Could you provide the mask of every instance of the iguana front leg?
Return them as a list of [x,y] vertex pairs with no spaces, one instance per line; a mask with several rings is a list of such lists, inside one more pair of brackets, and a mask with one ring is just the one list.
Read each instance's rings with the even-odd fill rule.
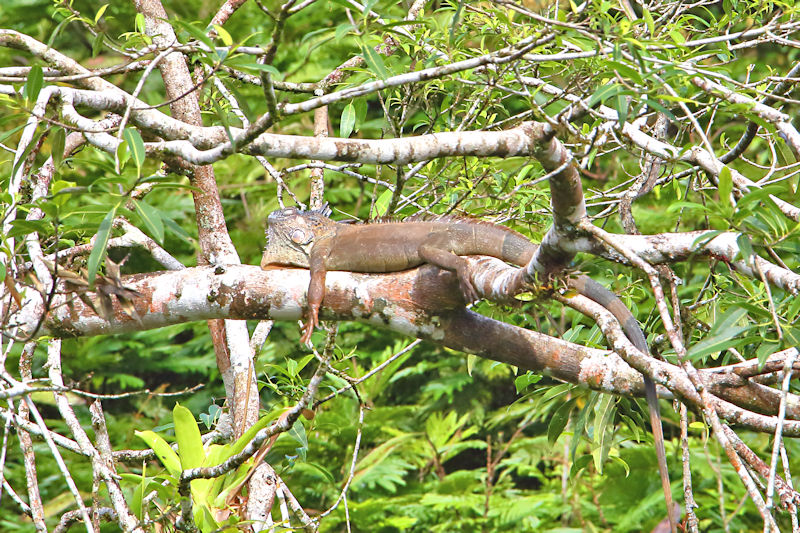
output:
[[305,317],[305,323],[302,330],[303,334],[301,338],[301,342],[307,345],[311,345],[310,339],[315,328],[319,326],[319,320],[318,315],[325,293],[325,283],[326,275],[325,260],[328,254],[312,254],[309,259],[310,279],[307,294],[308,308]]

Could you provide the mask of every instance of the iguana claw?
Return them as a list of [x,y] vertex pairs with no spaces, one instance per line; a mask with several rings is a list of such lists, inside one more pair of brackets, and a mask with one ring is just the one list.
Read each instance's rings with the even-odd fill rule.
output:
[[312,347],[311,337],[316,327],[319,327],[318,308],[311,307],[308,311],[307,319],[302,329],[303,333],[300,340],[304,344],[309,347]]
[[457,274],[462,294],[466,303],[469,304],[474,302],[480,298],[471,280],[467,271],[459,270]]

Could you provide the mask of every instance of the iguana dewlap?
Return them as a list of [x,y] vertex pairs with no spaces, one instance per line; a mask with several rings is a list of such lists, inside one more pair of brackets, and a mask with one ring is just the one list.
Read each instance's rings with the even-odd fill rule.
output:
[[[304,211],[289,206],[268,215],[267,243],[260,267],[287,266],[309,268],[308,308],[301,341],[307,344],[318,322],[318,313],[324,297],[326,272],[330,270],[375,273],[402,271],[427,263],[456,273],[466,302],[477,300],[477,294],[471,281],[468,263],[462,256],[483,255],[495,257],[517,266],[525,266],[530,260],[538,247],[522,235],[502,226],[466,219],[417,220],[371,224],[349,224],[336,222],[328,217],[328,209]],[[644,334],[634,316],[615,294],[587,276],[579,276],[569,280],[570,287],[609,310],[621,324],[626,335],[641,352],[649,353]],[[658,459],[659,469],[670,519],[674,531],[671,491],[667,470],[659,406],[655,384],[644,375],[645,388]]]

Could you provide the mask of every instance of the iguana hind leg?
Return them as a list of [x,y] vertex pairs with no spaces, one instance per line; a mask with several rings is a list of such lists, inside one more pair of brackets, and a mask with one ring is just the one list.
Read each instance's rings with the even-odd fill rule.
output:
[[419,246],[418,252],[421,259],[428,263],[443,269],[453,272],[457,275],[462,294],[466,303],[471,303],[478,299],[478,295],[470,277],[469,264],[464,258],[453,253],[445,249],[432,244],[424,244]]

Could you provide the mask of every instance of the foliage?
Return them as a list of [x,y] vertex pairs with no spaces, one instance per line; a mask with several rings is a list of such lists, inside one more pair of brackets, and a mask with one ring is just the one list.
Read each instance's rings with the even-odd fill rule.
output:
[[[353,56],[364,56],[329,92],[483,56],[532,36],[540,38],[524,60],[472,69],[333,101],[327,109],[333,136],[363,139],[400,138],[440,132],[507,129],[524,120],[550,121],[582,170],[588,209],[598,227],[625,234],[616,212],[645,158],[617,125],[638,117],[651,127],[658,113],[671,122],[665,140],[684,153],[711,141],[717,157],[732,148],[751,122],[763,127],[744,157],[733,159],[715,176],[677,159],[665,164],[651,193],[636,200],[631,213],[643,234],[711,230],[737,233],[738,257],[694,257],[673,266],[688,360],[702,368],[755,358],[762,363],[775,352],[800,344],[800,298],[740,273],[732,264],[762,256],[798,272],[799,227],[772,198],[798,204],[796,158],[774,125],[751,106],[709,94],[691,81],[700,73],[718,80],[737,80],[736,90],[754,100],[771,93],[770,76],[784,76],[799,59],[796,48],[752,41],[737,47],[735,32],[798,21],[794,3],[729,0],[686,8],[637,4],[633,19],[612,2],[526,4],[515,11],[502,2],[428,2],[414,23],[404,20],[411,2],[367,1],[360,12],[352,1],[320,0],[280,24],[247,2],[210,38],[205,27],[214,12],[207,1],[163,2],[195,74],[208,77],[199,90],[204,125],[221,125],[227,134],[270,111],[263,87],[239,81],[247,75],[281,84],[318,81]],[[339,326],[333,360],[316,397],[345,389],[268,444],[264,457],[312,518],[332,506],[347,487],[346,497],[319,525],[322,531],[650,531],[666,516],[643,401],[601,393],[425,342],[410,347],[410,340],[359,322]],[[134,333],[64,340],[61,351],[67,386],[99,395],[131,394],[102,400],[112,449],[153,449],[158,459],[120,464],[122,486],[133,513],[151,529],[172,523],[188,497],[200,532],[237,530],[247,492],[240,485],[253,468],[252,460],[218,478],[192,480],[190,497],[178,492],[181,470],[218,465],[242,449],[254,434],[297,404],[310,383],[319,359],[299,345],[295,323],[277,323],[254,363],[263,416],[244,438],[203,445],[200,434],[213,427],[226,395],[206,324],[191,323]],[[157,134],[128,123],[116,152],[90,146],[63,158],[68,119],[50,111],[23,153],[14,154],[38,96],[51,85],[44,61],[3,45],[0,64],[31,66],[25,78],[6,82],[21,94],[0,93],[0,142],[10,146],[1,160],[0,201],[4,215],[0,268],[30,260],[25,235],[38,234],[44,254],[92,243],[92,251],[68,263],[90,286],[117,261],[127,276],[163,269],[145,249],[116,246],[112,240],[126,233],[114,220],[125,219],[187,266],[202,252],[192,194],[198,189],[179,165],[166,164],[144,151]],[[430,160],[419,165],[332,163],[324,170],[324,197],[342,219],[462,214],[503,223],[539,243],[552,223],[551,199],[543,166],[527,157],[491,158],[467,155]],[[0,7],[0,21],[93,69],[119,65],[125,50],[146,47],[152,40],[132,2],[5,0]],[[266,215],[285,203],[308,203],[314,171],[306,159],[270,158],[281,182],[241,150],[213,164],[228,230],[243,264],[259,263]],[[702,417],[691,415],[689,442],[694,496],[701,510],[701,531],[760,529],[762,519]],[[604,336],[591,319],[551,301],[536,299],[513,306],[482,301],[474,309],[482,314],[592,348],[606,348]],[[620,294],[650,335],[655,353],[676,362],[645,275],[587,253],[574,266]],[[47,446],[36,440],[33,447],[48,527],[76,505]],[[166,102],[162,79],[137,71],[108,75],[107,80],[159,108]],[[20,437],[7,426],[3,476],[23,496],[26,482]],[[52,154],[55,171],[47,194],[35,199],[30,186],[8,193],[17,169],[33,175]],[[663,404],[674,493],[681,493],[679,415]],[[64,459],[88,506],[94,489],[89,459],[65,451]],[[16,502],[2,494],[0,526],[3,531],[35,531]],[[70,433],[49,391],[32,394],[51,431]],[[313,136],[310,113],[281,116],[274,133]],[[264,65],[237,47],[267,46],[278,34],[280,43],[273,62]],[[68,396],[82,426],[91,428],[90,397]],[[530,80],[539,79],[582,99],[588,111],[569,119],[579,106]],[[19,380],[22,343],[10,344],[4,368]],[[47,350],[40,344],[33,358],[33,378],[47,379]],[[741,437],[764,458],[773,444],[761,433]],[[277,90],[280,106],[309,100],[309,92]],[[402,355],[352,390],[344,376],[357,380],[396,354]],[[742,192],[734,185],[733,171],[763,186]],[[797,442],[785,441],[792,468],[797,468]],[[395,54],[380,50],[389,35],[397,42]],[[784,113],[794,113],[797,103],[789,98]],[[103,118],[96,110],[81,109],[94,120]],[[20,407],[16,398],[6,405],[10,413]],[[281,3],[264,2],[274,15]],[[612,127],[603,106],[617,117]],[[25,217],[40,208],[41,219]]]

